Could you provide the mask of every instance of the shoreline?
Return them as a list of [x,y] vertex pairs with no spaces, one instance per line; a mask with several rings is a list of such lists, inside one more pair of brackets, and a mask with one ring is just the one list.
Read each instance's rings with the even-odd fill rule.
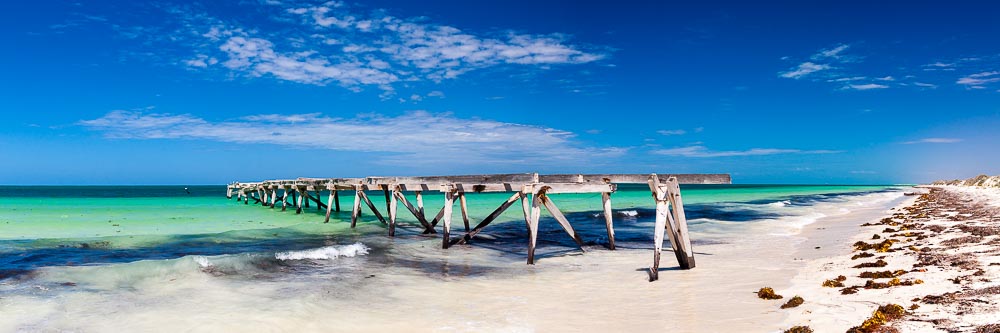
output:
[[[814,255],[791,280],[787,288],[775,288],[779,294],[802,296],[806,302],[790,311],[781,325],[781,330],[797,326],[808,326],[818,332],[846,331],[863,324],[881,305],[896,304],[907,310],[901,319],[893,320],[878,328],[878,332],[921,332],[930,331],[953,332],[981,332],[976,329],[997,329],[998,320],[994,318],[1000,303],[1000,285],[992,281],[1000,281],[1000,258],[995,258],[998,226],[996,217],[1000,211],[1000,189],[946,186],[915,187],[920,195],[907,198],[881,216],[861,221],[819,221],[802,234],[823,249],[811,254],[808,246],[803,246],[796,255],[804,257]],[[883,244],[888,240],[896,240],[882,250],[888,251],[855,249],[857,244]],[[862,272],[892,272],[896,278],[860,278]],[[886,263],[883,267],[855,268],[858,264],[874,262],[880,260]],[[837,279],[844,276],[839,287],[823,287],[824,281]],[[871,253],[871,258],[856,258],[859,253]],[[843,294],[844,289],[854,289],[853,293]]]

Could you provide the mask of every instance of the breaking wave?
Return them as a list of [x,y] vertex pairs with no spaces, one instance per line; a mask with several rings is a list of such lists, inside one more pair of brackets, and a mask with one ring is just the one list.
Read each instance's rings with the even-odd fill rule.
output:
[[319,248],[306,250],[281,252],[275,253],[275,258],[279,260],[301,260],[305,259],[322,260],[328,260],[335,259],[339,257],[354,257],[358,255],[368,255],[370,248],[359,242],[354,244],[337,246],[330,246]]

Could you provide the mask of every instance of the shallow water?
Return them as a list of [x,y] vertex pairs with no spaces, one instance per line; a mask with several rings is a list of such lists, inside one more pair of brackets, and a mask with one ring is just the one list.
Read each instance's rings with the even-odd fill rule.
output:
[[[625,186],[612,196],[618,251],[606,251],[607,235],[599,213],[600,195],[552,195],[587,244],[583,253],[554,221],[543,213],[536,266],[524,265],[527,235],[521,210],[515,205],[470,244],[440,250],[440,238],[421,234],[415,219],[402,209],[396,238],[385,237],[385,228],[366,209],[357,229],[349,229],[350,211],[334,212],[330,224],[322,223],[322,212],[311,206],[300,215],[224,199],[225,187],[100,187],[6,188],[0,196],[0,329],[98,331],[148,330],[357,331],[530,331],[656,328],[766,327],[781,317],[751,296],[761,281],[778,278],[797,269],[789,255],[800,241],[799,229],[819,219],[886,207],[903,195],[896,188],[880,186],[685,186],[682,190],[698,265],[694,270],[677,270],[671,254],[664,255],[660,282],[649,283],[644,269],[651,263],[653,205],[647,188]],[[506,199],[507,194],[468,194],[472,225]],[[443,197],[425,195],[426,210],[436,212]],[[341,207],[349,210],[353,196],[342,193]],[[465,229],[456,212],[452,230]],[[687,320],[671,321],[668,316],[684,316]]]

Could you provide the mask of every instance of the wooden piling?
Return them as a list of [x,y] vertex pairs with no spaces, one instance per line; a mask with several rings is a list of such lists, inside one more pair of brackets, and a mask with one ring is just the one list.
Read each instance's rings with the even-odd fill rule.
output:
[[353,206],[351,222],[351,229],[355,228],[356,224],[358,218],[360,213],[361,195],[362,189],[359,187],[355,187],[355,196]]
[[[327,208],[324,223],[329,223],[330,218],[332,210],[334,198],[335,197],[337,192],[336,189],[332,189],[328,197],[327,204]],[[338,206],[338,210],[339,212],[339,208]],[[338,205],[339,207],[339,202]]]
[[340,205],[339,194],[339,190],[338,192],[336,188],[331,189],[331,194],[333,197],[334,202],[336,211],[339,212],[341,211]]
[[293,192],[293,197],[297,196],[296,203],[296,214],[301,214],[303,207],[303,203],[304,199],[306,196],[306,194],[302,192],[302,188],[296,188],[296,192]]
[[607,233],[609,244],[608,246],[610,250],[615,250],[615,242],[613,224],[613,213],[612,213],[610,197],[611,193],[607,192],[603,192],[602,195],[603,208],[606,225]]
[[541,203],[538,191],[537,192],[532,193],[532,203],[530,211],[530,217],[526,224],[528,224],[529,240],[527,258],[527,264],[534,265],[534,255],[537,242],[538,227],[538,223],[540,216],[540,207]]
[[452,191],[446,191],[445,194],[445,201],[443,209],[443,220],[442,243],[442,248],[447,249],[450,245],[450,230],[455,193]]

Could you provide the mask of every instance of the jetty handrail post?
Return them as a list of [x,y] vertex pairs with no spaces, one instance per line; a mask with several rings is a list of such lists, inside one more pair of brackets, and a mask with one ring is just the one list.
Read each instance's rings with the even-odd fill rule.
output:
[[675,177],[671,177],[667,180],[667,184],[662,184],[656,174],[650,174],[648,183],[656,203],[656,218],[654,234],[654,261],[650,271],[650,281],[658,280],[658,272],[663,240],[663,234],[665,230],[681,269],[689,269],[694,267],[693,253],[690,249],[690,243],[687,233],[686,220],[683,220],[684,226],[682,234],[679,218],[684,218],[682,206],[677,206],[680,195],[679,186]]

